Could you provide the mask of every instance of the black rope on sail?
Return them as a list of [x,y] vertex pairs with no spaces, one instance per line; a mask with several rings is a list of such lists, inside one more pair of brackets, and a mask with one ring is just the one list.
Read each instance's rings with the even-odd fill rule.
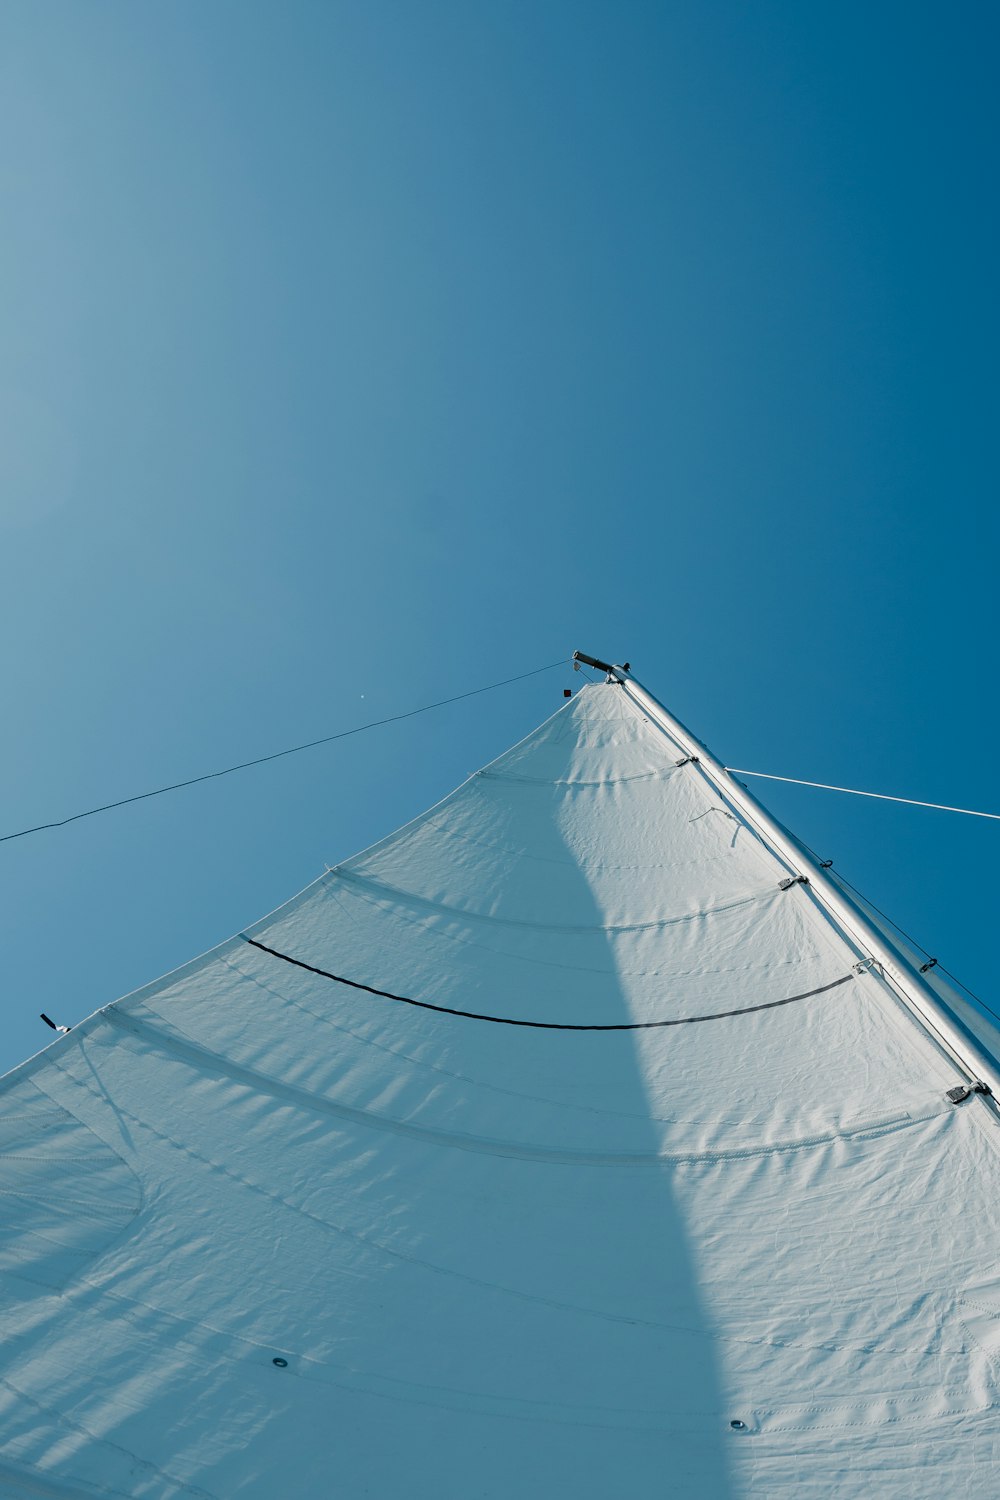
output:
[[503,1025],[563,1031],[612,1032],[671,1027],[729,1018],[781,1007],[825,993],[851,981],[856,975],[850,973],[815,989],[781,999],[721,1012],[681,1018],[623,1023],[590,1024],[537,1021],[478,1013],[431,1003],[393,993],[330,972],[272,948],[242,933],[245,942],[267,954],[316,975],[375,996],[419,1008],[452,1016]]

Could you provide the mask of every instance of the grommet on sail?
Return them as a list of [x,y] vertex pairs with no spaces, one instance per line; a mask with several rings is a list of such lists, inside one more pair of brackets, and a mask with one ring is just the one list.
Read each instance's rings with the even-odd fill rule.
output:
[[208,954],[78,1024],[0,1083],[0,1290],[0,1491],[7,1497],[306,1497],[602,1499],[659,1494],[905,1500],[950,1489],[981,1498],[996,1492],[1000,1358],[998,1037],[924,970],[623,667],[581,656],[607,678],[584,684],[539,728],[400,831],[329,871],[285,906]]

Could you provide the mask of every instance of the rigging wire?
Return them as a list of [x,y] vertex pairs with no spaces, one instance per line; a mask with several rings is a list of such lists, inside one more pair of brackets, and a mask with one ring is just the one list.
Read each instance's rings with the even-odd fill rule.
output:
[[0,843],[14,840],[45,830],[63,827],[73,822],[133,803],[231,774],[364,732],[371,729],[410,718],[526,679],[566,665],[570,658],[563,658],[545,666],[403,712],[399,713],[221,769],[110,802],[60,819],[47,822],[0,836]]
[[[930,952],[886,913],[879,908],[840,872],[835,870],[838,881],[849,888],[860,900],[886,922],[927,959],[931,958]],[[946,975],[996,1020],[1000,1021],[1000,1014],[971,990],[937,960],[934,964],[938,971]]]
[[[409,710],[246,761],[94,807],[58,820],[53,820],[0,836],[0,843],[12,841],[43,831],[64,827],[74,822],[141,801],[229,775],[406,719],[504,687],[568,664],[573,658],[562,658],[544,666]],[[1000,814],[940,804],[738,768],[726,767],[730,774],[744,775],[904,804],[952,812],[1000,821]],[[838,878],[875,912],[927,958],[929,951],[871,902],[838,871]],[[989,1014],[1000,1020],[1000,1015],[939,962],[936,966]],[[584,674],[589,681],[594,681],[589,672]]]
[[[796,841],[802,845],[822,867],[830,869],[839,883],[847,887],[866,906],[881,918],[914,948],[927,959],[933,958],[930,951],[855,886],[834,864],[833,860],[824,860],[801,836],[795,835]],[[1000,1014],[970,988],[957,976],[945,967],[941,960],[935,960],[935,966],[940,973],[945,975],[993,1018],[1000,1022]]]
[[974,992],[960,979],[949,970],[939,961],[937,965],[938,970],[949,978],[973,1000],[998,1021],[1000,1021],[1000,1014]]
[[772,774],[738,768],[725,767],[731,774],[750,775],[755,777],[855,795],[875,799],[970,815],[1000,821],[1000,813],[981,811],[890,795],[832,785]]

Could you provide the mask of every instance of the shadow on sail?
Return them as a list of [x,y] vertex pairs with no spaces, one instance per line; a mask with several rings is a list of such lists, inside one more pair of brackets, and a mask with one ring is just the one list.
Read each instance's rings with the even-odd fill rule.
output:
[[[415,823],[335,870],[249,933],[93,1018],[10,1080],[10,1097],[29,1095],[100,1143],[92,1204],[55,1293],[29,1287],[8,1345],[18,1366],[0,1401],[29,1415],[8,1459],[37,1480],[131,1492],[221,1500],[234,1494],[426,1496],[446,1500],[530,1494],[592,1500],[686,1490],[727,1500],[729,1430],[713,1329],[703,1306],[653,1097],[684,1112],[685,1076],[668,1081],[670,1049],[635,1040],[658,1033],[556,1027],[619,1027],[665,1014],[657,963],[697,939],[702,909],[682,894],[672,852],[650,843],[643,808],[663,793],[664,763],[609,694],[595,688]],[[337,982],[331,974],[436,1005],[554,1028],[499,1024],[417,1008]],[[47,1160],[46,1192],[81,1198],[78,1160]],[[100,1176],[140,1184],[119,1220]],[[723,926],[748,898],[722,891]]]

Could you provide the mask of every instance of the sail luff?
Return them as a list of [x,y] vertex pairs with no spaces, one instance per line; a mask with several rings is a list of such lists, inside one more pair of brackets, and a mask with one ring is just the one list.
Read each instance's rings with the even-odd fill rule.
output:
[[982,1081],[992,1092],[981,1096],[994,1115],[1000,1115],[996,1097],[1000,1094],[1000,1063],[981,1047],[905,957],[827,875],[823,867],[799,841],[793,841],[755,796],[729,773],[721,761],[634,678],[627,667],[613,667],[612,674],[633,702],[690,756],[696,759],[700,768],[718,792],[755,826],[768,846],[794,877],[805,873],[814,896],[838,928],[867,957],[874,959],[906,1006],[924,1029],[960,1069],[967,1083]]

